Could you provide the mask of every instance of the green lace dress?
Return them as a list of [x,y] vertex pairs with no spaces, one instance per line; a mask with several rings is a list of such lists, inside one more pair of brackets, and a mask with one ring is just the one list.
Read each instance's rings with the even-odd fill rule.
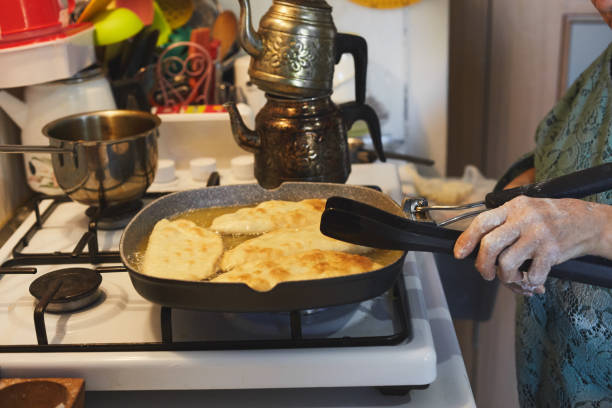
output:
[[[612,290],[549,278],[546,283],[546,293],[529,298],[520,296],[517,312],[516,350],[519,399],[522,407],[612,407]],[[537,182],[612,161],[612,43],[601,56],[578,78],[565,95],[540,124],[536,134],[536,148],[531,162],[535,165]],[[612,191],[587,198],[589,200],[612,205]]]

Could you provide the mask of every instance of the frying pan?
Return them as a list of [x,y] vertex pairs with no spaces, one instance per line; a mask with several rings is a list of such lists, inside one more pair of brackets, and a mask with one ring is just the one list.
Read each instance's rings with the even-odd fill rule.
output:
[[[406,218],[406,214],[393,214],[365,203],[342,197],[331,197],[327,201],[321,222],[321,232],[331,237],[356,244],[385,249],[412,250],[453,254],[454,243],[462,232],[444,228],[430,222],[421,222]],[[513,189],[489,193],[481,204],[487,208],[495,208],[519,195],[535,197],[566,198],[580,198],[612,189],[612,162],[546,181]],[[555,266],[551,269],[550,276],[612,289],[612,261],[601,257],[585,256],[570,260]],[[532,261],[527,260],[518,270],[527,271]],[[476,258],[478,251],[478,247],[468,257]],[[466,214],[473,217],[480,210]],[[409,205],[403,205],[408,211],[413,212]]]
[[333,196],[345,197],[368,204],[385,212],[399,216],[403,215],[401,208],[388,196],[372,188],[328,183],[287,182],[272,190],[267,190],[255,184],[214,187],[178,192],[159,198],[142,209],[125,228],[120,243],[120,257],[128,270],[133,286],[139,294],[152,302],[171,307],[229,312],[264,312],[304,310],[358,302],[375,297],[390,289],[401,272],[404,262],[405,252],[393,263],[380,269],[365,273],[340,277],[314,280],[283,282],[266,292],[259,292],[242,283],[227,283],[199,281],[185,281],[152,277],[138,272],[138,260],[143,244],[159,220],[171,217],[192,209],[225,206],[252,205],[269,200],[297,201],[309,198],[327,198]]

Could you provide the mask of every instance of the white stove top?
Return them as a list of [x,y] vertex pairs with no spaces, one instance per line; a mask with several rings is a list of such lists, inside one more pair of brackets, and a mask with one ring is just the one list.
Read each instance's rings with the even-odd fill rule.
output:
[[[64,351],[39,352],[30,348],[15,353],[10,346],[33,346],[37,344],[33,318],[36,302],[28,290],[30,283],[43,274],[66,266],[37,266],[37,275],[5,275],[0,280],[0,369],[3,377],[73,376],[85,378],[87,390],[214,389],[289,388],[400,385],[430,384],[436,377],[436,354],[424,304],[419,271],[420,266],[413,254],[408,254],[403,273],[410,313],[411,338],[394,345],[330,348],[174,351],[119,351]],[[46,334],[50,345],[118,343],[161,343],[160,307],[142,298],[134,289],[126,272],[102,273],[101,297],[93,306],[67,314],[45,313]],[[286,337],[289,332],[288,318],[280,314],[225,314],[196,311],[172,310],[172,331],[174,341]],[[303,316],[303,336],[380,336],[393,334],[392,324],[388,318],[389,296],[385,295],[358,305],[333,308]],[[70,253],[87,228],[88,220],[84,213],[86,206],[71,202],[59,204],[23,252],[28,253],[61,251]],[[0,262],[11,258],[11,250],[36,219],[32,213],[0,250]],[[98,239],[100,251],[117,250],[122,231],[99,231]],[[42,211],[52,203],[46,199],[41,205]],[[69,265],[90,268],[94,265]],[[371,182],[359,184],[376,184],[375,176]]]

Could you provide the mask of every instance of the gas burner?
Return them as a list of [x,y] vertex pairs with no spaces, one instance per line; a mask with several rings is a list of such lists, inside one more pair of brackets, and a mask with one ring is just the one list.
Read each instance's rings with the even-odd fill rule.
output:
[[[367,316],[363,313],[359,313],[360,303],[356,303],[325,308],[311,309],[300,311],[303,335],[306,337],[325,336],[330,336],[343,328],[349,324],[357,324]],[[265,334],[271,336],[281,334],[290,329],[289,322],[290,317],[289,313],[280,313],[226,313],[225,316],[230,324],[236,328],[247,333],[252,333]]]
[[59,313],[64,312],[68,312],[83,308],[95,302],[101,294],[99,287],[103,278],[100,273],[91,269],[81,268],[67,268],[50,272],[45,274],[33,281],[29,288],[30,293],[39,301],[58,284],[60,285],[49,301],[46,311]]
[[114,230],[124,228],[138,211],[143,207],[143,202],[139,200],[132,201],[107,207],[100,210],[99,207],[89,207],[86,211],[86,215],[91,219],[97,220],[97,227],[101,230]]

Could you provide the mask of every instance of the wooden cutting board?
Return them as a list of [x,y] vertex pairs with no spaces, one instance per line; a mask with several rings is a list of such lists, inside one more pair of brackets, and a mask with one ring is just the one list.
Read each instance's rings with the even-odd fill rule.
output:
[[66,408],[84,408],[84,380],[80,378],[5,378],[0,380],[0,406],[4,408],[55,408],[62,405]]

